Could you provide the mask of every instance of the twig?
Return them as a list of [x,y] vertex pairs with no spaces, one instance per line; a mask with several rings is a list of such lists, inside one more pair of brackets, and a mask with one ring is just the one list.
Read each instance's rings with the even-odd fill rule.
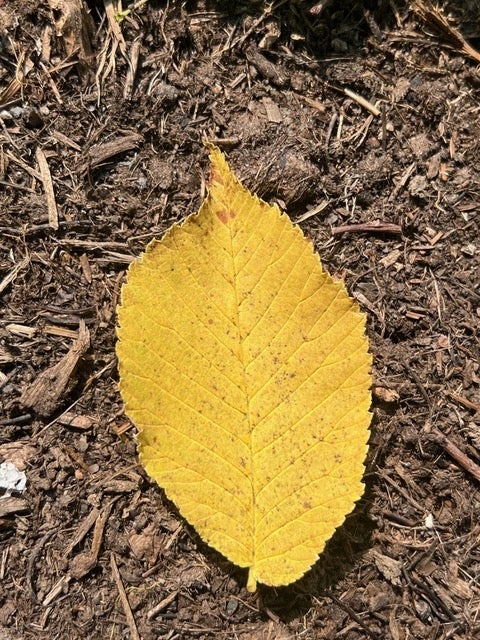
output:
[[442,433],[437,428],[433,427],[430,429],[435,441],[466,471],[473,475],[480,483],[480,466],[478,465],[464,453]]
[[49,531],[41,537],[33,548],[27,563],[26,582],[28,590],[32,599],[38,601],[36,593],[33,587],[33,574],[35,562],[38,557],[42,552],[44,546],[48,540],[53,534],[53,531]]
[[332,235],[339,235],[345,233],[364,233],[362,232],[373,233],[402,234],[402,229],[400,225],[378,221],[377,222],[367,223],[362,223],[338,226],[332,228]]
[[446,391],[445,394],[453,400],[458,403],[466,407],[475,411],[480,411],[480,405],[477,404],[450,391]]
[[399,493],[416,509],[422,514],[425,510],[424,506],[417,501],[404,489],[397,483],[385,472],[380,472],[380,476],[385,480]]
[[140,638],[132,611],[130,606],[128,600],[121,578],[115,559],[114,553],[111,553],[111,564],[113,577],[117,587],[124,611],[128,626],[129,626],[132,640],[140,640]]
[[362,96],[351,90],[347,88],[340,87],[334,84],[325,83],[325,87],[326,86],[339,92],[353,100],[358,104],[370,112],[373,116],[377,116],[381,113],[379,109],[374,105]]
[[167,596],[151,609],[147,613],[147,620],[151,620],[155,617],[161,612],[165,610],[177,597],[179,592],[175,591]]

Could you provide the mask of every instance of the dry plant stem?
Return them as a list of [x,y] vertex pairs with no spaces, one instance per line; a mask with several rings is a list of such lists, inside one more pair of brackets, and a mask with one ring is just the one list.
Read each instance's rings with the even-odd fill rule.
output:
[[128,600],[121,578],[115,558],[114,554],[111,552],[111,564],[113,577],[121,600],[128,626],[129,626],[132,640],[140,640],[140,636],[138,632],[135,620],[130,606]]
[[123,56],[126,56],[127,45],[123,36],[121,28],[119,23],[116,17],[116,11],[112,0],[104,0],[105,11],[107,18],[110,31],[115,41],[118,45]]
[[452,442],[443,434],[437,429],[434,426],[431,430],[435,440],[463,469],[473,475],[480,483],[480,467],[464,453]]
[[128,59],[128,70],[125,82],[124,89],[123,97],[128,100],[132,97],[133,94],[135,78],[137,73],[139,59],[140,53],[140,48],[141,44],[139,40],[138,40],[133,43],[131,49],[130,56]]
[[42,182],[42,177],[41,173],[33,169],[19,158],[15,157],[13,154],[8,151],[5,151],[5,156],[10,160],[19,166],[31,176],[38,180],[38,181]]
[[343,225],[332,228],[332,235],[339,235],[345,233],[364,233],[362,232],[375,233],[402,234],[402,229],[400,225],[389,223],[379,222],[381,223],[363,223],[347,225]]

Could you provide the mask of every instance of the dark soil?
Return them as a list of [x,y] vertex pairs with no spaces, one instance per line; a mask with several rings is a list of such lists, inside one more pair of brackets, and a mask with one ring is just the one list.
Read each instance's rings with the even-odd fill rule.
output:
[[[284,0],[267,6],[260,2],[142,2],[119,23],[101,2],[81,5],[80,0],[0,0],[0,462],[11,461],[27,475],[26,491],[0,496],[0,640],[140,638],[387,639],[480,638],[480,470],[479,318],[480,102],[479,62],[460,48],[461,42],[399,2],[331,2],[314,14],[309,5]],[[327,269],[343,279],[368,315],[368,333],[374,360],[374,415],[364,497],[303,580],[286,588],[246,592],[246,574],[206,547],[137,464],[134,428],[123,414],[114,356],[116,307],[126,268],[150,240],[199,207],[208,170],[204,136],[221,146],[241,180],[265,199],[278,202],[313,241]],[[480,47],[479,2],[450,2],[453,24],[472,46]],[[75,342],[79,335],[88,336],[83,346]]]

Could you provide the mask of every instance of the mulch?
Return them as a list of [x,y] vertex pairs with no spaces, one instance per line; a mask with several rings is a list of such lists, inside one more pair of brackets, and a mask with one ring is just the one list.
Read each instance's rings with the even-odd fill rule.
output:
[[[78,0],[0,0],[0,463],[12,463],[27,482],[0,495],[0,639],[155,638],[322,639],[468,639],[480,636],[480,523],[479,220],[480,198],[480,15],[477,1],[450,2],[443,11],[426,2],[289,2],[144,1],[127,6]],[[246,573],[206,546],[137,463],[134,427],[125,416],[118,389],[115,350],[116,309],[126,269],[147,243],[200,206],[209,166],[202,139],[218,143],[243,182],[264,199],[279,204],[312,240],[327,270],[343,280],[368,316],[368,335],[374,360],[373,417],[363,496],[311,571],[293,586],[246,592]]]

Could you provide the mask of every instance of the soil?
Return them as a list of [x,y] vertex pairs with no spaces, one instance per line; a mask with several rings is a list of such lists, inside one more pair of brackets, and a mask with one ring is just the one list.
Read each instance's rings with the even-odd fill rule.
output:
[[[27,485],[0,496],[0,639],[135,638],[339,639],[382,638],[396,640],[480,637],[480,426],[479,361],[480,59],[463,44],[480,47],[479,2],[449,2],[450,21],[442,26],[423,3],[335,1],[322,4],[290,2],[144,1],[115,16],[114,3],[73,0],[0,0],[0,462],[9,462],[26,475]],[[219,144],[242,181],[263,198],[280,204],[313,241],[327,270],[342,279],[368,315],[368,334],[374,361],[373,416],[364,495],[310,573],[289,587],[246,592],[246,575],[203,543],[137,463],[134,427],[125,416],[117,386],[115,347],[116,304],[126,269],[147,243],[200,206],[209,169],[203,138]]]

